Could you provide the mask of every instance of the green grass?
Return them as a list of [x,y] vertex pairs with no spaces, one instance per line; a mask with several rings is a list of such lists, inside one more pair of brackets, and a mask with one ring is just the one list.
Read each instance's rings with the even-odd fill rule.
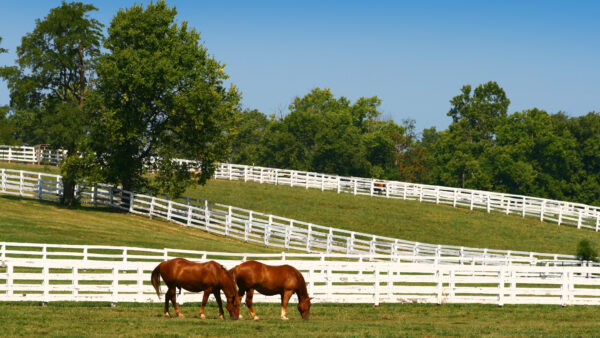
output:
[[42,172],[44,173],[60,175],[60,170],[57,166],[45,165],[28,164],[8,162],[4,161],[0,161],[0,168],[18,170],[38,172]]
[[246,252],[280,252],[281,250],[275,250],[252,244],[248,244],[235,240],[209,234],[199,229],[189,228],[157,219],[114,211],[103,208],[79,207],[71,208],[62,206],[56,203],[3,195],[0,195],[0,241],[41,243],[131,246],[146,248],[171,248],[207,251]]
[[425,202],[395,200],[377,197],[361,196],[312,189],[235,181],[211,180],[204,186],[196,186],[189,189],[184,195],[305,221],[344,229],[426,243],[456,245],[461,246],[554,253],[575,254],[577,243],[581,238],[588,238],[595,247],[600,247],[600,235],[592,231],[540,221],[536,219],[479,210],[471,211],[465,208],[457,208]]
[[[343,337],[366,336],[486,336],[490,337],[505,336],[536,336],[541,337],[594,336],[598,334],[597,307],[530,306],[526,305],[497,307],[492,305],[444,305],[404,304],[396,305],[384,304],[375,308],[370,305],[314,304],[311,310],[311,320],[301,321],[293,302],[288,308],[289,321],[280,321],[278,304],[256,304],[255,309],[261,320],[256,322],[250,320],[230,321],[217,320],[217,310],[214,302],[209,302],[206,310],[207,320],[198,319],[199,304],[186,304],[181,308],[186,318],[169,319],[162,317],[162,304],[119,304],[114,309],[106,304],[88,303],[51,303],[46,307],[28,303],[0,303],[0,336],[28,335],[79,336],[240,336],[244,337],[309,336],[334,336]],[[244,307],[242,314],[248,318],[248,311]]]

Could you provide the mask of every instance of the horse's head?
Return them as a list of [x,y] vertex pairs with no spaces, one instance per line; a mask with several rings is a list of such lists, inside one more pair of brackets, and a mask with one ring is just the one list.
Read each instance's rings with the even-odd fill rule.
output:
[[232,320],[236,320],[239,319],[240,311],[240,299],[239,294],[238,296],[237,293],[233,296],[227,296],[227,303],[226,308],[228,311]]
[[230,285],[227,289],[227,293],[223,288],[227,298],[227,303],[226,308],[230,314],[232,320],[236,320],[239,319],[240,313],[240,297],[238,293],[238,289],[237,287],[235,273],[224,268],[226,274],[230,279]]
[[307,297],[298,303],[298,309],[303,320],[308,320],[310,316],[311,299],[313,299],[314,298]]

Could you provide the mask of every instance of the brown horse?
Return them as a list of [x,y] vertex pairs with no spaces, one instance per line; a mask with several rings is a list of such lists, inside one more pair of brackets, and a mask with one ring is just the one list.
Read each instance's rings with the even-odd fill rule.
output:
[[301,273],[293,267],[288,265],[278,266],[270,266],[254,261],[247,261],[231,269],[237,284],[240,300],[246,292],[246,304],[253,319],[257,320],[259,319],[252,307],[252,301],[254,290],[264,295],[280,295],[282,307],[281,312],[281,319],[288,320],[286,312],[287,305],[293,293],[297,294],[299,300],[298,307],[302,319],[308,320],[310,315],[311,298],[308,295],[305,281]]
[[[198,292],[206,290],[214,293],[220,312],[220,319],[224,316],[220,295],[220,290],[223,290],[227,299],[227,303],[226,307],[232,319],[236,320],[239,318],[240,298],[238,295],[234,276],[223,266],[213,261],[202,263],[195,263],[182,258],[177,258],[162,262],[153,270],[151,277],[152,284],[160,300],[160,278],[162,277],[168,288],[168,290],[165,295],[165,316],[170,318],[169,309],[169,299],[171,301],[178,317],[184,317],[178,307],[176,300],[176,288],[184,289],[193,292]],[[205,318],[203,312],[203,305],[200,318]]]

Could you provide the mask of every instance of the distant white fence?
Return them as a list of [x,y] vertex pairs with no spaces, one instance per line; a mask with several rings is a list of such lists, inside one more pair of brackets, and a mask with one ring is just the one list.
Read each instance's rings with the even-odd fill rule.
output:
[[[116,247],[32,244],[24,243],[1,243],[2,247],[0,263],[0,301],[103,301],[115,303],[126,302],[163,302],[156,295],[150,283],[150,274],[160,260],[170,258],[172,254],[179,256],[197,256],[194,261],[216,260],[228,269],[247,259],[256,259],[272,265],[287,264],[294,266],[304,274],[310,296],[315,297],[314,302],[343,303],[435,303],[532,304],[585,305],[600,305],[600,267],[559,267],[516,265],[455,265],[366,261],[333,258],[323,260],[324,255],[274,255],[195,252],[169,249],[160,250]],[[178,302],[200,302],[201,294],[184,292],[178,298]],[[279,302],[279,297],[267,297],[256,294],[255,302]],[[126,250],[125,257],[114,251]]]
[[[348,177],[311,172],[222,163],[217,167],[214,177],[219,179],[240,180],[253,182],[328,190],[357,195],[363,195],[450,205],[457,207],[466,207],[470,209],[481,209],[503,213],[538,218],[543,221],[600,231],[600,207],[577,203],[511,194],[412,183],[355,177]],[[36,163],[41,159],[44,163],[57,164],[64,158],[64,152],[47,150],[37,151],[35,147],[22,147],[0,146],[0,160]],[[200,169],[200,164],[195,161],[177,159],[176,161]]]
[[600,231],[600,208],[584,204],[517,195],[448,187],[356,177],[347,177],[310,172],[221,163],[215,173],[214,177],[219,179],[236,180],[248,182],[253,182],[336,191],[340,193],[427,202],[477,209],[517,215],[538,218],[543,221],[591,229]]
[[38,147],[28,146],[12,146],[0,145],[0,160],[12,162],[16,162],[38,164],[45,164],[56,165],[60,164],[66,155],[66,151],[62,150],[55,150]]
[[[82,203],[97,206],[108,206],[138,214],[161,218],[185,226],[194,227],[211,233],[272,247],[308,252],[336,253],[350,255],[361,254],[399,256],[431,256],[435,258],[454,257],[460,263],[468,262],[473,258],[483,258],[500,259],[509,264],[536,264],[540,261],[561,261],[568,266],[576,261],[575,256],[517,251],[484,249],[445,245],[433,245],[322,226],[301,221],[210,202],[190,199],[180,202],[125,191],[109,186],[78,187],[77,194]],[[38,198],[57,201],[62,193],[61,176],[6,169],[0,169],[1,193]]]

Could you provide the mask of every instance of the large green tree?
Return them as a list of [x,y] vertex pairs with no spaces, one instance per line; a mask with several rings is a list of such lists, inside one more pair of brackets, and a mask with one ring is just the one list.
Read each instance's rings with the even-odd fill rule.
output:
[[[191,177],[186,167],[175,164],[171,160],[177,157],[200,161],[203,169],[195,175],[198,182],[203,183],[214,173],[215,162],[226,159],[233,112],[237,109],[240,95],[234,86],[226,87],[223,81],[228,78],[224,71],[224,66],[211,57],[201,42],[199,32],[189,28],[186,21],[179,24],[175,21],[177,12],[174,7],[170,8],[163,0],[145,6],[135,5],[127,9],[121,9],[112,19],[104,46],[107,52],[101,59],[97,68],[98,75],[97,96],[98,112],[93,120],[98,122],[94,129],[95,149],[104,180],[111,183],[122,184],[123,188],[132,190],[148,188],[165,192],[175,196],[183,192]],[[155,174],[153,182],[146,179],[144,166],[149,164],[154,159]]]
[[446,185],[472,188],[487,189],[491,188],[492,180],[487,169],[486,162],[482,160],[482,156],[489,148],[494,146],[496,137],[495,132],[496,127],[505,119],[510,101],[501,87],[495,82],[489,82],[478,86],[473,92],[470,85],[462,86],[461,93],[450,100],[451,108],[447,115],[451,117],[453,121],[447,130],[440,133],[433,150],[436,155],[430,174],[430,179],[434,182]]
[[15,118],[22,133],[26,137],[25,142],[50,143],[53,147],[66,149],[69,157],[60,165],[63,176],[64,200],[66,204],[73,204],[74,189],[77,178],[81,176],[79,155],[80,147],[87,134],[86,120],[84,114],[86,98],[94,76],[94,62],[99,53],[102,25],[96,20],[89,17],[89,12],[97,10],[94,6],[76,2],[67,3],[63,1],[61,6],[51,9],[49,14],[42,20],[37,20],[33,32],[26,34],[17,50],[17,66],[2,68],[0,75],[8,81],[12,108],[15,112]]

